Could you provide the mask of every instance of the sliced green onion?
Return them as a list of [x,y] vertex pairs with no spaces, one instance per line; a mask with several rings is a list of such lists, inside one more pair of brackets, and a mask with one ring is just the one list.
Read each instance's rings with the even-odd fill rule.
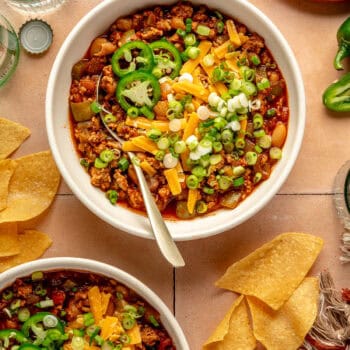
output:
[[256,55],[252,55],[250,58],[251,62],[256,66],[260,64],[261,63],[260,58]]
[[203,61],[204,66],[209,67],[213,66],[215,62],[214,56],[211,54],[206,54],[208,55],[204,56]]
[[267,110],[266,115],[268,117],[272,117],[276,115],[276,110],[275,108],[271,108]]
[[174,151],[178,154],[179,154],[183,153],[186,149],[186,145],[185,141],[181,140],[176,142],[175,141],[174,147]]
[[159,129],[153,128],[152,128],[148,130],[146,134],[148,138],[154,141],[158,140],[161,137],[162,133]]
[[196,203],[196,212],[199,214],[203,214],[207,212],[208,208],[207,204],[203,201],[201,200]]
[[102,346],[104,342],[103,338],[99,335],[96,335],[94,338],[94,340],[98,346]]
[[121,158],[118,162],[118,168],[123,172],[124,172],[128,169],[129,165],[129,163],[128,159],[123,157],[124,158]]
[[244,183],[244,177],[240,177],[233,180],[233,186],[235,187],[239,187],[243,185]]
[[196,149],[199,143],[198,144],[198,140],[196,136],[194,135],[192,135],[188,137],[185,142],[186,142],[187,145],[190,151],[192,151]]
[[180,28],[176,30],[176,35],[177,33],[180,37],[184,38],[186,35],[186,31]]
[[159,161],[162,161],[163,160],[165,155],[165,151],[163,150],[158,150],[155,154],[155,159]]
[[260,82],[257,82],[257,86],[258,90],[263,90],[270,87],[270,83],[268,79],[266,78],[262,78]]
[[18,311],[18,318],[20,322],[24,322],[28,320],[30,316],[30,312],[28,308],[23,308]]
[[127,313],[123,315],[122,321],[122,325],[124,329],[129,330],[133,328],[135,326],[136,322],[135,319],[129,314]]
[[264,129],[258,129],[260,130],[255,130],[253,133],[254,137],[257,138],[261,138],[266,135]]
[[272,147],[269,152],[270,158],[276,160],[278,160],[282,158],[282,150],[278,147]]
[[271,140],[271,136],[269,135],[265,135],[261,137],[257,140],[257,144],[262,148],[265,149],[269,149],[271,146],[272,141]]
[[148,319],[154,327],[158,327],[160,326],[157,320],[154,315],[150,315],[148,318]]
[[211,195],[215,193],[215,190],[213,188],[209,187],[204,187],[203,190],[204,193]]
[[217,141],[216,141],[214,142],[213,143],[213,149],[215,153],[219,153],[223,148],[223,146],[221,142]]
[[199,55],[200,54],[200,50],[199,48],[194,46],[191,46],[186,49],[188,57],[192,59],[196,59]]
[[161,137],[157,142],[157,147],[161,150],[166,150],[170,145],[170,141],[165,137]]
[[260,154],[261,152],[262,154],[263,150],[259,145],[255,145],[254,148],[256,152]]
[[116,122],[117,120],[117,118],[112,114],[106,114],[103,118],[104,122],[108,124],[109,123]]
[[221,140],[223,144],[231,143],[233,140],[233,132],[229,129],[224,129],[221,134]]
[[153,75],[158,79],[162,77],[163,76],[163,72],[161,68],[157,67],[155,67],[152,71],[152,75]]
[[2,294],[2,298],[7,301],[12,299],[14,295],[13,291],[9,289],[7,290],[5,290]]
[[196,31],[199,35],[204,36],[208,36],[210,33],[210,29],[209,27],[205,25],[199,24],[196,29]]
[[31,277],[32,281],[38,281],[43,279],[44,277],[44,275],[42,271],[36,271],[32,273]]
[[83,337],[79,336],[73,336],[71,342],[71,346],[73,350],[82,350],[84,349],[85,343]]
[[115,155],[113,151],[108,149],[106,149],[101,152],[99,157],[103,162],[108,163],[112,161],[115,157]]
[[232,179],[230,177],[226,176],[220,176],[218,180],[219,188],[222,190],[226,190],[231,187],[232,183]]
[[262,128],[264,120],[263,121],[263,117],[260,113],[256,113],[253,117],[253,126],[255,130],[258,129]]
[[168,139],[170,143],[170,145],[174,145],[179,139],[180,138],[178,134],[176,133],[172,133],[174,134],[170,134],[168,137]]
[[253,183],[255,184],[261,181],[262,177],[262,173],[259,172],[255,173],[255,174],[253,178]]
[[252,82],[248,81],[243,81],[240,89],[245,95],[250,96],[255,95],[257,93],[257,89],[255,85]]
[[107,197],[112,205],[115,205],[117,203],[118,199],[119,196],[117,191],[115,190],[108,190],[106,194],[107,196]]
[[186,179],[186,184],[189,189],[194,189],[198,188],[199,184],[199,178],[198,180],[197,176],[193,175],[189,175]]
[[178,163],[178,159],[171,153],[166,153],[163,159],[163,163],[165,167],[165,168],[170,169],[176,167],[176,166]]
[[91,338],[95,337],[100,331],[101,329],[100,327],[95,325],[90,325],[92,326],[87,327],[86,332],[87,335]]
[[140,160],[137,156],[133,156],[131,160],[133,165],[138,166],[140,166],[141,161]]
[[235,142],[235,144],[236,148],[241,149],[243,149],[245,146],[245,142],[244,138],[237,138]]
[[183,112],[183,106],[181,102],[174,99],[175,100],[170,101],[169,104],[169,108],[173,110],[176,114],[177,115]]
[[224,23],[222,21],[218,21],[216,24],[216,28],[218,33],[221,34],[223,32],[225,24],[224,26]]
[[256,164],[258,156],[257,157],[257,153],[250,151],[245,154],[245,159],[247,163],[247,164],[251,166]]
[[43,325],[48,328],[55,328],[58,324],[58,320],[56,316],[52,315],[46,315],[43,319]]
[[198,166],[194,167],[191,171],[191,173],[197,177],[199,179],[201,179],[207,175],[207,172],[205,168],[201,166]]
[[123,344],[125,345],[130,343],[131,340],[129,335],[125,333],[123,334],[121,334],[119,338],[119,341]]
[[94,164],[95,168],[99,169],[106,168],[108,165],[108,163],[101,160],[100,158],[96,158],[94,162]]
[[54,303],[52,299],[45,299],[47,300],[42,300],[35,304],[38,308],[46,308],[53,307],[54,305]]
[[219,11],[215,10],[214,12],[217,18],[221,20],[223,19],[223,16]]
[[144,106],[142,107],[141,107],[139,111],[142,116],[143,114],[146,118],[150,119],[154,119],[155,116],[153,111],[151,111],[148,107]]
[[214,120],[214,127],[219,130],[222,130],[227,124],[227,120],[223,117],[216,117]]
[[222,81],[224,80],[226,75],[224,70],[219,67],[215,67],[212,73],[212,79],[214,83],[217,82]]
[[36,295],[45,296],[47,294],[47,290],[44,288],[43,288],[42,284],[39,284],[35,287],[34,292]]
[[233,174],[235,177],[243,175],[245,172],[245,168],[242,166],[235,166],[234,168],[233,166],[232,172],[233,170]]
[[12,301],[10,305],[10,310],[17,310],[21,305],[21,300],[17,299],[13,301]]
[[255,76],[255,70],[248,68],[244,70],[243,75],[245,81],[250,81],[250,82],[254,80]]
[[191,33],[189,34],[187,34],[184,38],[184,42],[186,46],[192,46],[196,44],[196,38],[195,34]]
[[199,160],[199,163],[203,168],[207,168],[210,164],[210,155],[208,154],[203,155]]
[[185,22],[185,26],[186,30],[185,28],[186,33],[190,33],[192,30],[192,22],[193,22],[191,18],[186,18]]
[[92,112],[96,114],[100,112],[101,110],[102,112],[102,107],[97,101],[93,101],[90,105],[90,108]]
[[221,154],[213,154],[210,156],[210,160],[209,160],[211,165],[215,165],[221,162],[222,161],[222,157]]

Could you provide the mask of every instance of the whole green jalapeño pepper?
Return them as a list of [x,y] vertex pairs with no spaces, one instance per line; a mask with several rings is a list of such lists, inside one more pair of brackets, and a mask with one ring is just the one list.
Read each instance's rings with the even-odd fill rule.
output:
[[153,106],[157,103],[160,98],[161,92],[159,83],[157,79],[151,74],[140,71],[130,73],[119,80],[118,85],[117,84],[116,95],[117,99],[122,108],[127,112],[131,108],[135,109],[136,107],[139,111],[139,115],[143,114],[142,110],[147,109],[151,112]]
[[337,33],[337,37],[338,43],[339,48],[334,60],[334,67],[335,69],[340,70],[344,69],[342,64],[341,61],[346,57],[350,56],[350,17],[348,17],[339,28]]
[[168,76],[172,79],[178,76],[182,65],[182,61],[180,53],[175,46],[166,40],[160,40],[153,42],[149,45],[153,51],[154,56],[156,65],[153,70],[153,74],[158,78],[164,76]]
[[350,112],[350,72],[343,76],[337,81],[332,84],[327,88],[323,94],[323,102],[325,106],[329,109],[333,111],[342,112]]
[[131,41],[121,46],[113,55],[111,60],[112,66],[113,71],[117,76],[122,77],[128,74],[137,70],[147,72],[151,72],[154,66],[154,61],[153,54],[151,49],[148,45],[141,41]]

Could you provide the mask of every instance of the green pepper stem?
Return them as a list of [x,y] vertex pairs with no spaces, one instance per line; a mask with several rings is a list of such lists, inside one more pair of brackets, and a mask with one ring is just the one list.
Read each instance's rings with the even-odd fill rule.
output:
[[341,43],[340,45],[337,53],[334,60],[334,68],[337,70],[343,70],[344,68],[341,62],[345,57],[350,56],[350,47],[349,45],[345,43]]

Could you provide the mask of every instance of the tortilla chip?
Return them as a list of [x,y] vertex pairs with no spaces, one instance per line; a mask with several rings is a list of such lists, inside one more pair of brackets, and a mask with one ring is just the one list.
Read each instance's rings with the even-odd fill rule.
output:
[[323,241],[321,238],[302,233],[283,233],[271,241],[259,248],[251,254],[230,266],[222,277],[216,282],[216,286],[227,289],[241,294],[254,296],[263,301],[275,310],[279,309],[283,304],[292,294],[304,278],[316,259],[323,245]]
[[234,303],[214,332],[209,338],[203,346],[203,350],[229,350],[233,349],[238,350],[254,350],[256,346],[256,342],[250,324],[247,307],[243,296],[240,296]]
[[318,278],[312,278],[305,278],[286,303],[277,311],[273,310],[259,300],[253,297],[248,297],[248,302],[252,316],[254,333],[255,337],[259,341],[265,346],[267,350],[297,350],[302,344],[306,335],[311,328],[317,316],[318,311],[319,293],[319,285]]
[[17,222],[29,220],[37,216],[49,207],[56,194],[59,185],[60,175],[53,159],[49,151],[45,151],[20,158],[16,160],[18,165],[10,181],[7,208],[0,212],[0,222],[10,222],[17,221]]
[[4,257],[11,256],[18,254],[20,251],[20,246],[18,238],[17,229],[17,223],[3,223],[1,224],[0,225],[0,257]]
[[29,137],[31,133],[29,129],[15,122],[8,120],[4,118],[0,118],[0,159],[4,159],[8,157],[12,153],[22,144],[25,139]]
[[7,206],[7,200],[10,180],[14,172],[17,165],[16,161],[7,159],[8,160],[1,160],[0,163],[0,211],[4,210]]
[[0,258],[0,273],[14,266],[21,264],[25,262],[31,261],[36,259],[43,255],[46,250],[51,246],[52,240],[45,234],[38,231],[32,230],[26,230],[23,234],[19,234],[18,236],[20,248],[20,254],[9,257],[4,258]]

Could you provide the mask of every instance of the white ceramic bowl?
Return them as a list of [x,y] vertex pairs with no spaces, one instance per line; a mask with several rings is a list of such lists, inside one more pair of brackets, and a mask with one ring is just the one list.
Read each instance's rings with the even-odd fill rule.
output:
[[[68,98],[71,79],[70,73],[72,65],[83,56],[91,41],[97,36],[105,31],[116,18],[132,13],[141,8],[158,4],[163,2],[152,0],[105,0],[80,20],[65,40],[55,60],[49,79],[46,100],[46,122],[49,141],[55,159],[64,179],[76,196],[93,212],[99,217],[110,224],[120,229],[142,237],[153,238],[147,218],[123,207],[111,206],[102,191],[93,187],[90,183],[90,177],[80,165],[71,137],[68,120]],[[255,31],[263,37],[279,66],[287,83],[290,109],[290,119],[287,139],[283,151],[283,157],[274,169],[269,179],[263,183],[234,210],[220,210],[211,215],[200,217],[190,221],[167,221],[171,233],[175,240],[191,240],[216,234],[229,229],[245,221],[262,209],[281,187],[289,174],[296,160],[302,142],[305,120],[305,98],[302,77],[291,48],[275,25],[261,11],[245,0],[207,0],[206,4],[210,7],[215,8],[235,18],[246,25],[251,31]],[[203,3],[203,0],[193,0],[193,3]]]
[[144,284],[134,277],[120,269],[107,264],[92,260],[79,258],[59,257],[55,258],[40,259],[35,261],[26,263],[10,269],[0,274],[0,290],[9,287],[17,278],[26,277],[36,271],[71,270],[94,273],[114,279],[119,282],[130,288],[138,294],[159,312],[162,323],[172,339],[177,349],[182,350],[190,350],[184,334],[175,318],[168,308],[156,294]]

